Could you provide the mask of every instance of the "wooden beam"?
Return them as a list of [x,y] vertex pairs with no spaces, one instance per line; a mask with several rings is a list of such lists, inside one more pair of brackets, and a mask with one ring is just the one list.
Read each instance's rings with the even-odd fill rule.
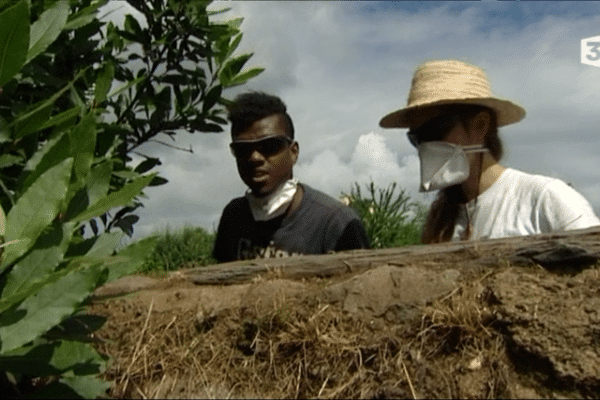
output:
[[510,260],[527,248],[533,249],[533,253],[539,249],[548,249],[561,244],[575,246],[596,257],[600,256],[600,226],[581,230],[565,231],[548,234],[475,241],[466,241],[429,245],[422,245],[370,250],[355,250],[323,255],[309,255],[281,258],[246,260],[176,271],[179,274],[183,274],[196,284],[234,284],[248,281],[259,275],[273,271],[285,278],[297,279],[305,277],[328,277],[366,270],[384,264],[402,265],[407,262],[414,263],[435,256],[454,254],[471,260],[479,258],[483,264],[489,264],[490,257],[498,257]]

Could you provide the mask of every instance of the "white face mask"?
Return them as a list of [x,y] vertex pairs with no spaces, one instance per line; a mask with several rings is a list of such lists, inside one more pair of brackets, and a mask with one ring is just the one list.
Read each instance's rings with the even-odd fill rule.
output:
[[298,179],[290,179],[281,185],[272,193],[264,197],[255,197],[249,189],[245,195],[249,202],[250,208],[254,218],[257,221],[266,221],[282,215],[285,212],[292,201],[297,189],[298,183]]
[[435,141],[421,143],[418,147],[421,171],[421,183],[420,192],[432,191],[441,189],[464,182],[469,177],[470,171],[469,163],[466,154],[470,153],[485,152],[490,151],[482,145],[460,146],[445,142]]

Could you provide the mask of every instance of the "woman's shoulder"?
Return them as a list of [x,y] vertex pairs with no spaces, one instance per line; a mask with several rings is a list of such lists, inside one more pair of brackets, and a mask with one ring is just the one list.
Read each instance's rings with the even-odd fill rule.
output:
[[503,178],[509,178],[509,179],[525,183],[545,184],[549,183],[553,181],[560,181],[559,179],[544,175],[525,172],[514,168],[507,167],[502,175]]
[[520,191],[530,191],[540,195],[549,188],[561,188],[567,185],[560,179],[548,176],[538,174],[534,174],[522,171],[512,168],[506,168],[500,179],[504,185],[510,185]]

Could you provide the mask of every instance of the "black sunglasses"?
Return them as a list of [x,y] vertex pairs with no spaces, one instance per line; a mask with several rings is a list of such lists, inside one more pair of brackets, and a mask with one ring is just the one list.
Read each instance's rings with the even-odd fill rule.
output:
[[417,128],[409,130],[407,134],[409,141],[414,147],[418,147],[422,142],[437,141],[442,140],[444,136],[452,130],[460,120],[460,117],[456,115],[441,115],[430,119]]
[[264,137],[260,139],[254,140],[233,141],[230,145],[231,152],[234,156],[239,159],[249,158],[254,151],[258,151],[262,155],[266,157],[272,156],[279,153],[287,146],[293,142],[293,140],[286,136],[274,135],[272,136]]

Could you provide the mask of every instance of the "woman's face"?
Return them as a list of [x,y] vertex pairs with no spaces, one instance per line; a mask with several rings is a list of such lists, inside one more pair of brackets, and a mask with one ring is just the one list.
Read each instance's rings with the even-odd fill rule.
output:
[[465,128],[462,122],[459,122],[454,125],[454,127],[443,136],[442,141],[449,143],[458,145],[463,146],[474,144],[480,144],[478,143],[473,143],[473,135],[470,135]]
[[484,143],[485,136],[488,131],[490,120],[488,113],[484,112],[480,112],[468,118],[461,114],[444,112],[440,110],[417,127],[409,130],[408,137],[413,146],[417,147],[420,143],[432,141],[442,141],[462,146],[480,144]]

